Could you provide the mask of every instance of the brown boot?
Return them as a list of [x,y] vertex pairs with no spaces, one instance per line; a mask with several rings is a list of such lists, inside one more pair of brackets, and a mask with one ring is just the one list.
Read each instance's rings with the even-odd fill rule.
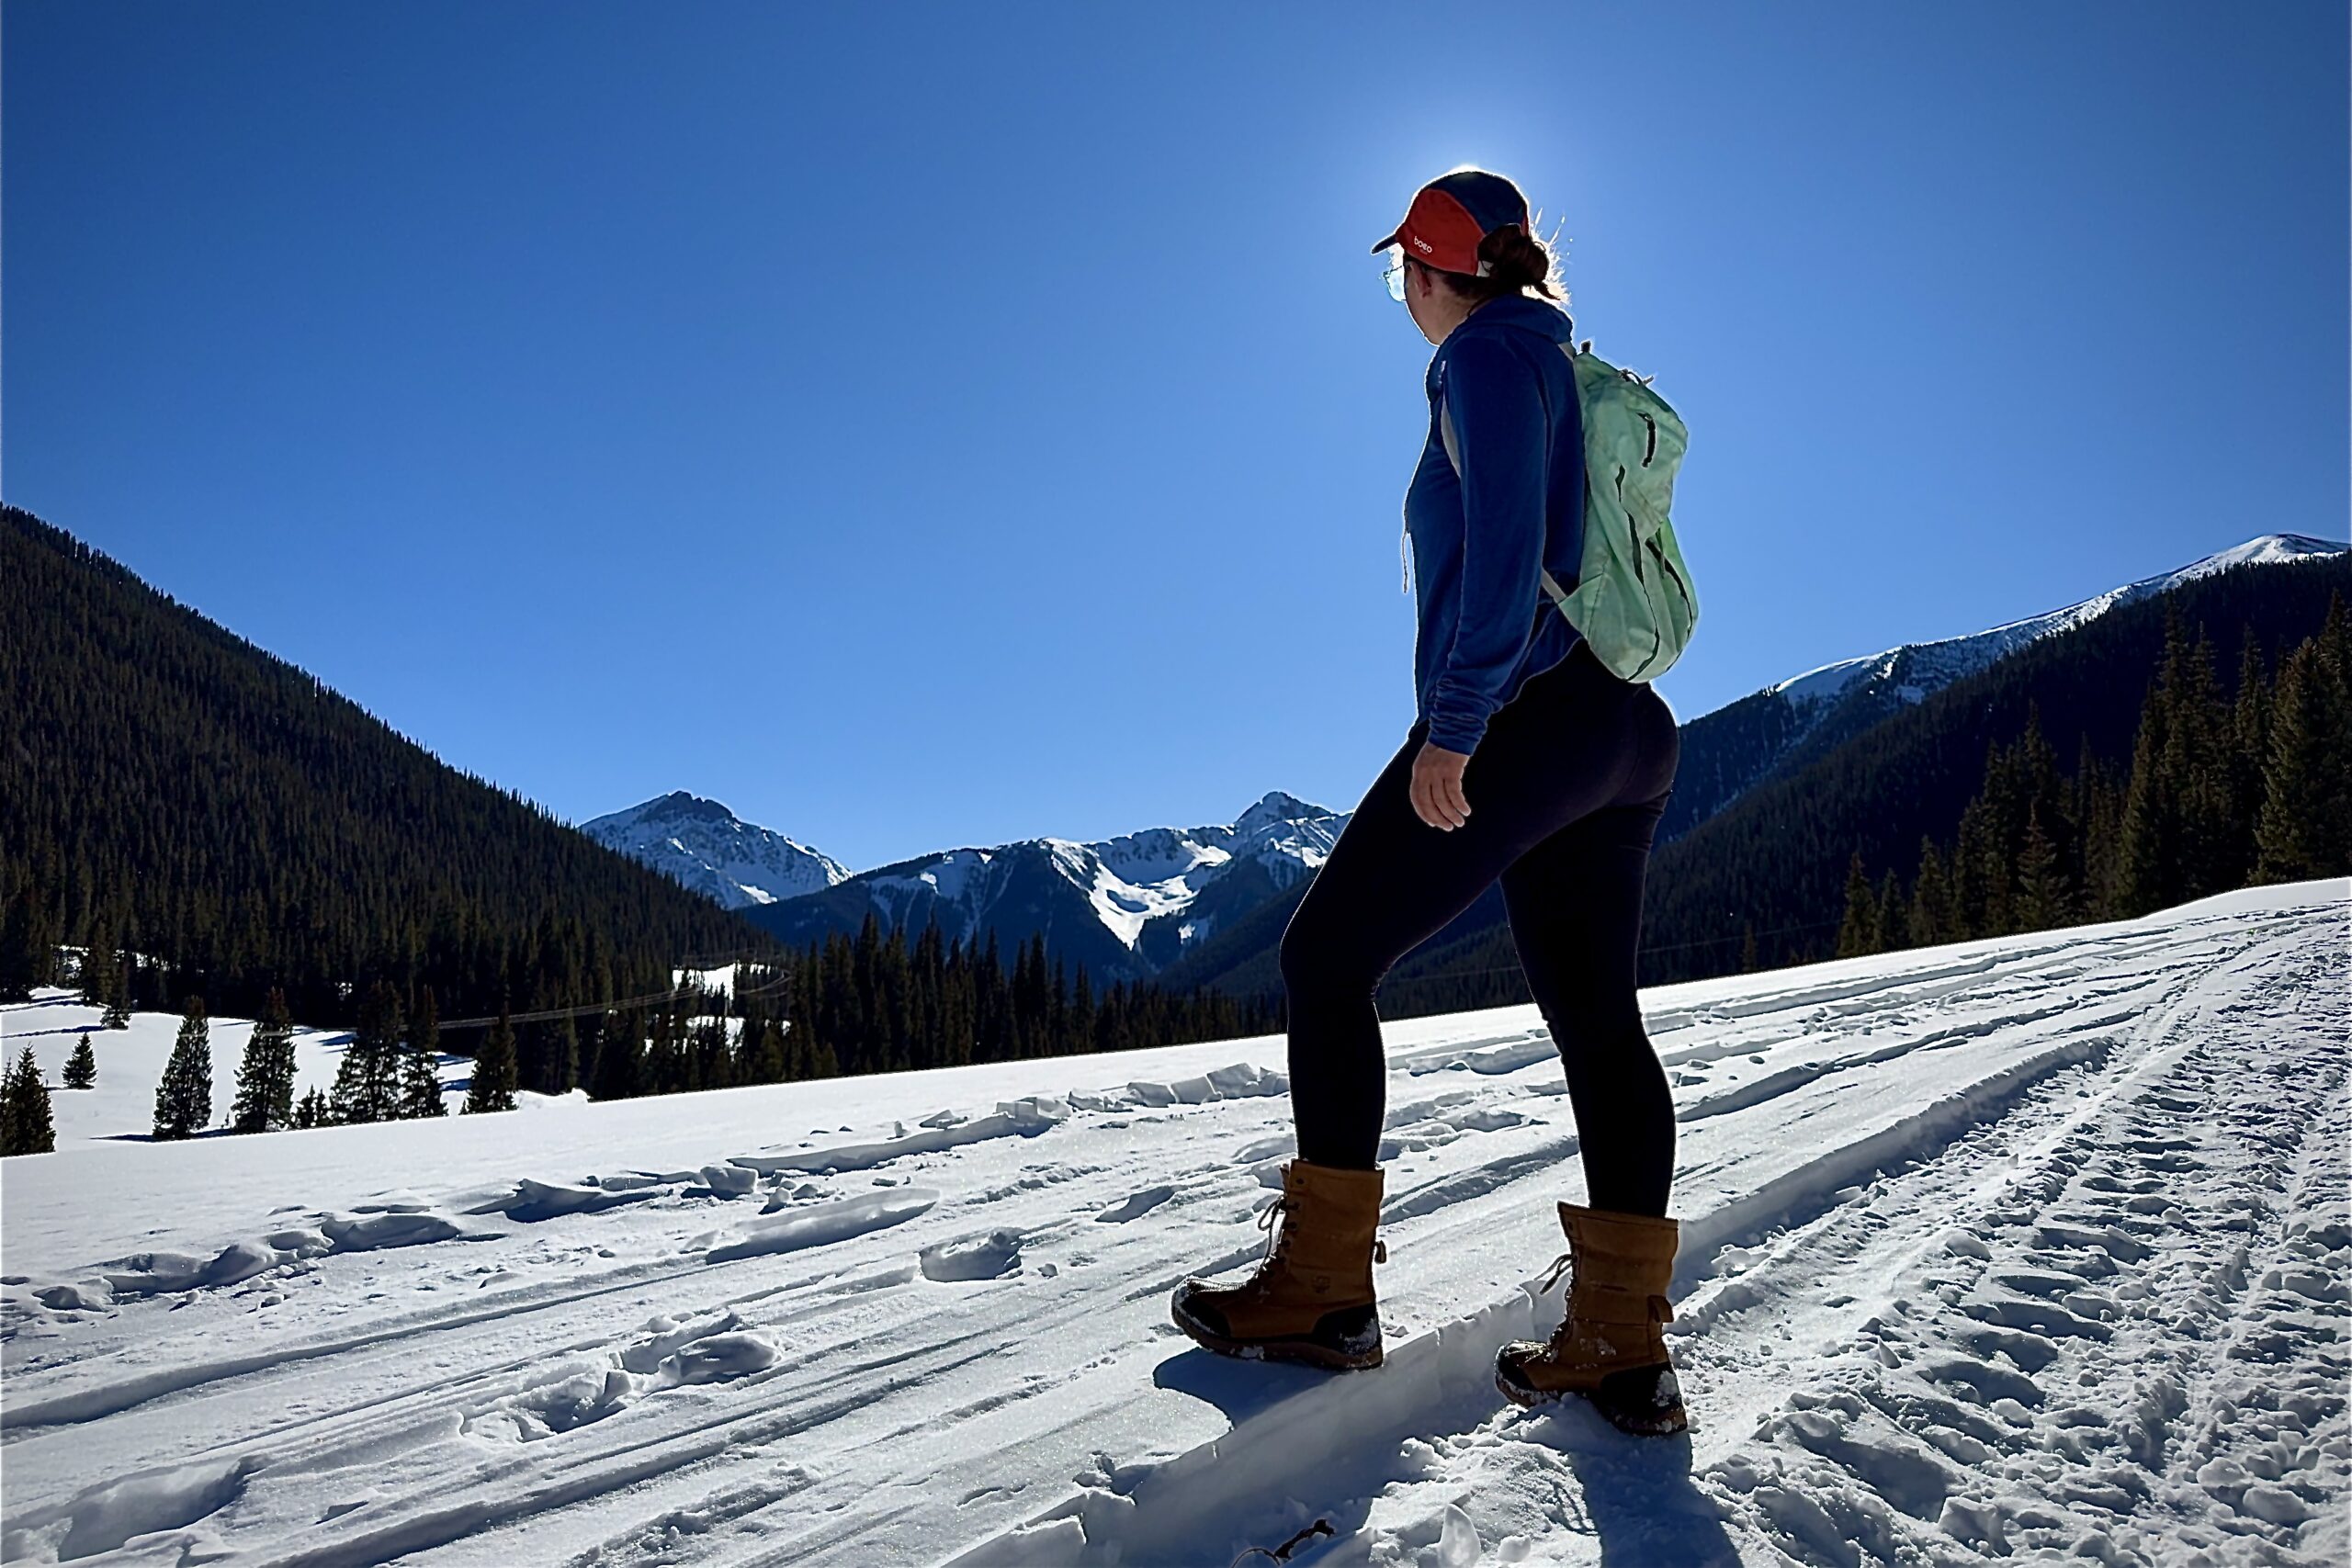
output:
[[1261,1224],[1271,1228],[1269,1254],[1250,1278],[1235,1287],[1215,1288],[1195,1278],[1179,1287],[1171,1299],[1171,1318],[1183,1332],[1210,1350],[1243,1358],[1295,1360],[1342,1370],[1378,1366],[1384,1354],[1371,1266],[1385,1259],[1385,1247],[1375,1239],[1383,1186],[1382,1172],[1344,1169],[1294,1159],[1283,1166],[1283,1195],[1266,1210]]
[[1645,1436],[1684,1431],[1688,1420],[1660,1325],[1674,1317],[1668,1295],[1679,1238],[1679,1224],[1673,1219],[1559,1203],[1560,1219],[1570,1244],[1541,1287],[1546,1291],[1573,1264],[1571,1289],[1562,1321],[1547,1343],[1520,1341],[1504,1346],[1497,1355],[1497,1387],[1517,1404],[1534,1405],[1570,1393],[1585,1395],[1619,1428]]

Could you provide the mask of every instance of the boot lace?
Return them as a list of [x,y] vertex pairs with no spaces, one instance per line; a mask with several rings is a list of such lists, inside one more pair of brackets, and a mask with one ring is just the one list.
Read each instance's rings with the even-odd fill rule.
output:
[[1547,1293],[1572,1267],[1574,1252],[1563,1252],[1553,1263],[1538,1287],[1538,1294]]
[[1258,1221],[1258,1226],[1267,1234],[1267,1251],[1261,1267],[1272,1263],[1276,1258],[1288,1234],[1287,1228],[1281,1223],[1291,1208],[1293,1201],[1286,1195],[1278,1198],[1262,1211]]
[[[1267,1251],[1260,1265],[1261,1269],[1276,1261],[1283,1254],[1291,1231],[1284,1222],[1295,1201],[1288,1193],[1278,1198],[1261,1212],[1257,1225],[1267,1233]],[[1374,1244],[1374,1262],[1385,1264],[1388,1256],[1385,1239],[1375,1237]]]

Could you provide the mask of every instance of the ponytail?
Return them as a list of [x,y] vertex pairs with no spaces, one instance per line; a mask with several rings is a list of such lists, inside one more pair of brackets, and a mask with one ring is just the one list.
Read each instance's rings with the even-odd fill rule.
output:
[[1484,276],[1439,271],[1438,275],[1456,296],[1478,301],[1511,295],[1527,295],[1566,303],[1567,292],[1558,277],[1558,257],[1550,246],[1528,229],[1513,223],[1487,233],[1477,248],[1477,257],[1488,268]]

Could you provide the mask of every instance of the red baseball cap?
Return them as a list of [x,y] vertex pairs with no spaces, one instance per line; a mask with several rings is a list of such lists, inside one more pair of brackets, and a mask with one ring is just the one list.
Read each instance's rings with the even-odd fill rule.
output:
[[1532,227],[1528,203],[1516,184],[1504,175],[1473,168],[1454,170],[1423,186],[1415,195],[1406,218],[1391,234],[1373,244],[1374,254],[1394,245],[1429,266],[1449,272],[1486,276],[1489,269],[1476,255],[1479,244],[1487,234],[1506,226]]

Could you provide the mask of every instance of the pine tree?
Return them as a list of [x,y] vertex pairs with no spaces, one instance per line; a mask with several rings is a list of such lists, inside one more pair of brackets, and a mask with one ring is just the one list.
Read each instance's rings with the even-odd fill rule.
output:
[[2352,619],[2341,592],[2331,592],[2330,606],[2322,630],[2313,642],[2321,682],[2322,701],[2326,718],[2323,756],[2322,831],[2318,847],[2328,875],[2352,872]]
[[546,1093],[555,1096],[568,1094],[580,1081],[580,1068],[578,1034],[573,1019],[566,1015],[547,1026],[551,1032],[549,1042],[542,1058],[542,1068],[547,1077]]
[[1874,896],[1859,850],[1850,856],[1845,892],[1845,902],[1836,956],[1842,958],[1876,953],[1879,920]]
[[1916,875],[1906,925],[1910,939],[1915,946],[1940,945],[1957,939],[1951,907],[1951,895],[1942,855],[1931,840],[1922,835],[1919,865]]
[[78,981],[85,1004],[104,1010],[115,992],[108,981],[117,977],[112,967],[114,956],[113,928],[110,918],[103,912],[93,919],[80,962]]
[[128,1028],[129,1017],[128,953],[119,944],[119,923],[110,912],[101,916],[95,925],[84,953],[80,981],[85,1001],[101,1010],[101,1026],[107,1029]]
[[439,1055],[437,1010],[431,987],[424,987],[418,1013],[408,1032],[406,1047],[402,1059],[398,1116],[410,1119],[440,1117],[448,1113],[438,1076]]
[[2013,907],[2015,852],[2023,831],[2029,801],[2027,747],[2021,743],[2014,751],[1988,742],[1985,772],[1980,795],[1969,808],[1978,818],[1978,829],[1973,840],[1966,830],[1966,812],[1961,845],[1973,848],[1975,863],[1970,874],[1982,897],[1975,935],[2001,935],[2017,930]]
[[309,1129],[331,1125],[334,1122],[333,1109],[326,1096],[314,1085],[305,1092],[294,1111],[291,1125],[297,1129]]
[[2270,716],[2270,682],[2253,626],[2250,622],[2244,627],[2236,688],[2230,716],[2225,761],[2229,790],[2226,852],[2231,869],[2229,886],[2242,886],[2249,880],[2258,856],[2256,835],[2262,806],[2264,761],[2267,755]]
[[2015,913],[2019,931],[2046,931],[2072,923],[2075,909],[2074,893],[2064,875],[2056,846],[2043,828],[2038,806],[2030,814],[2018,869],[2018,889]]
[[2196,898],[2237,885],[2237,868],[2231,865],[2231,791],[2227,750],[2230,716],[2219,698],[2211,642],[2200,626],[2196,641],[2178,649],[2165,671],[2168,705],[2166,743],[2161,764],[2177,803],[2178,833],[2177,881],[2172,899]]
[[600,1032],[599,1043],[589,1087],[592,1099],[602,1101],[631,1098],[641,1093],[639,1068],[642,1044],[634,1018],[617,1009],[606,1015]]
[[77,1044],[71,1055],[62,1076],[63,1086],[68,1089],[85,1089],[96,1087],[96,1066],[88,1030],[81,1031]]
[[766,1084],[783,1083],[790,1079],[786,1023],[770,1016],[761,1020],[754,1058],[755,1082]]
[[380,1122],[393,1118],[399,1110],[400,1045],[402,1025],[397,995],[380,979],[370,987],[361,1010],[359,1021],[339,1063],[330,1099],[336,1122],[347,1124]]
[[2075,786],[2077,797],[2075,818],[2081,825],[2080,882],[2086,912],[2094,918],[2106,919],[2119,913],[2111,905],[2117,885],[2121,796],[2107,769],[2095,755],[2086,733],[2079,750]]
[[0,1156],[49,1152],[54,1151],[54,1131],[49,1092],[43,1082],[31,1047],[24,1046],[0,1090]]
[[2343,748],[2344,710],[2331,701],[2338,685],[2314,638],[2297,647],[2283,662],[2274,695],[2270,752],[2265,773],[2265,795],[2256,834],[2258,853],[2255,880],[2266,883],[2310,879],[2336,874],[2342,869],[2335,851],[2343,825],[2329,815],[2342,808],[2344,785],[2341,774],[2329,775]]
[[28,881],[0,908],[0,1001],[30,999],[33,988],[50,984],[54,953],[54,935],[47,928],[46,905]]
[[1739,963],[1741,974],[1753,973],[1759,967],[1759,958],[1756,934],[1752,921],[1744,922]]
[[268,994],[261,1018],[256,1022],[241,1060],[232,1113],[232,1131],[246,1134],[276,1130],[293,1125],[292,1104],[295,1067],[291,1023],[283,992],[274,987]]
[[191,997],[187,1002],[180,1029],[155,1095],[153,1136],[158,1140],[187,1139],[210,1122],[212,1074],[208,1020],[201,998]]
[[1876,950],[1883,952],[1900,951],[1912,945],[1908,931],[1907,905],[1894,870],[1891,866],[1883,875],[1875,898],[1879,927],[1875,934]]
[[2113,880],[2105,899],[2111,915],[2132,918],[2166,905],[2177,884],[2176,862],[2177,837],[2174,799],[2162,764],[2167,750],[2166,711],[2162,681],[2153,682],[2143,703],[2128,779],[2125,784],[2112,868]]
[[482,1113],[515,1110],[516,1069],[514,1031],[507,1010],[503,1008],[476,1056],[466,1100],[462,1109],[465,1113]]
[[[550,1097],[565,1094],[579,1081],[579,1041],[572,1019],[568,1017],[521,1025],[517,1030],[517,1086]],[[551,980],[535,992],[534,1007],[553,1010],[566,1004],[563,994]]]
[[1069,1041],[1067,1048],[1072,1055],[1091,1050],[1093,1033],[1095,1008],[1091,981],[1086,965],[1082,962],[1077,965],[1072,997],[1069,1011]]

